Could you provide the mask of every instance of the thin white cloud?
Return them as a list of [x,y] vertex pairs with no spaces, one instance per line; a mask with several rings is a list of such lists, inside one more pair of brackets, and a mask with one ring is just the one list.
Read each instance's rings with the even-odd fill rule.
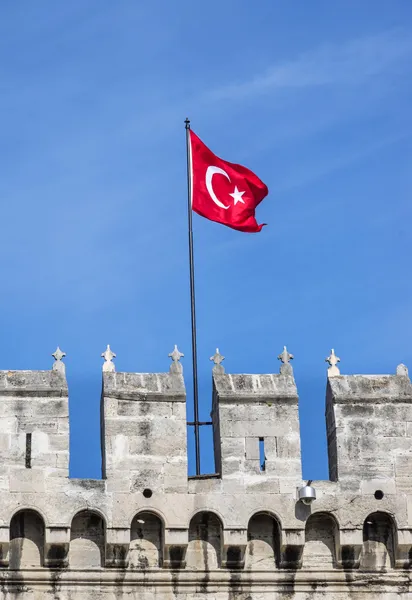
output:
[[395,65],[412,55],[412,37],[402,30],[391,30],[379,34],[348,41],[342,44],[334,44],[324,45],[312,51],[306,52],[293,61],[288,61],[283,64],[276,64],[264,73],[245,81],[222,87],[211,91],[209,98],[217,100],[239,100],[277,90],[296,88],[294,89],[335,85],[355,85],[363,83],[371,78],[391,69]]
[[285,176],[278,184],[271,187],[273,193],[278,194],[307,185],[332,173],[356,163],[382,150],[388,146],[405,140],[411,137],[412,131],[409,129],[404,131],[397,131],[393,134],[382,139],[372,141],[368,144],[364,144],[356,148],[352,147],[346,148],[338,154],[327,157],[323,155],[319,158],[307,162],[296,171]]

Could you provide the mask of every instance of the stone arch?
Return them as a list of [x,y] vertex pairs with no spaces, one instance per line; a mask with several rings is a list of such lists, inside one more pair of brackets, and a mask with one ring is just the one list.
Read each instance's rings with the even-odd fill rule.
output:
[[[85,512],[94,514],[102,518],[106,530],[109,520],[105,512],[101,508],[94,506],[92,508],[82,503],[76,506],[76,508],[69,513],[67,519],[68,525],[70,528],[70,523],[72,523],[75,517],[81,513]],[[125,525],[127,528],[128,522]],[[46,524],[47,526],[47,521]]]
[[[199,505],[192,511],[188,514],[189,524],[193,519],[193,518],[200,514],[205,512],[207,513],[214,514],[220,522],[223,530],[225,527],[225,516],[224,512],[220,511],[215,505],[213,508],[208,508],[210,507]],[[167,526],[166,522],[164,526]]]
[[396,530],[396,526],[392,516],[384,512],[376,512],[369,515],[365,520],[363,527],[363,545],[361,557],[361,568],[367,570],[386,570],[395,567]]
[[137,514],[132,521],[131,528],[131,535],[129,551],[129,566],[133,569],[142,569],[162,567],[164,531],[164,524],[158,515],[150,511],[142,511]]
[[203,511],[194,515],[190,521],[189,530],[189,540],[186,557],[186,564],[188,568],[203,570],[212,570],[220,567],[221,563],[222,533],[223,529],[221,520],[215,513],[207,511]]
[[336,566],[337,558],[337,547],[339,531],[339,526],[334,516],[329,513],[323,512],[320,512],[310,515],[306,522],[305,533],[305,542],[302,561],[303,567],[314,568],[312,567],[327,568],[331,568]]
[[24,509],[17,512],[12,518],[10,524],[10,569],[37,568],[43,566],[44,558],[45,526],[43,518],[37,511],[30,509]]
[[280,557],[280,540],[281,532],[279,519],[270,513],[262,511],[254,514],[250,519],[248,524],[247,539],[248,538],[245,562],[245,567],[249,569],[258,570],[262,570],[273,569],[275,565],[279,563]]
[[104,566],[105,550],[105,534],[106,524],[101,514],[91,510],[83,510],[74,515],[71,525],[70,547],[69,554],[69,562],[70,568],[91,569],[96,569]]
[[127,528],[136,516],[137,516],[138,512],[146,512],[150,513],[159,518],[162,524],[163,531],[168,528],[168,520],[170,516],[167,510],[168,506],[162,506],[166,511],[160,510],[157,506],[146,504],[144,508],[138,508],[138,510],[135,506],[128,512],[125,522],[121,524]]

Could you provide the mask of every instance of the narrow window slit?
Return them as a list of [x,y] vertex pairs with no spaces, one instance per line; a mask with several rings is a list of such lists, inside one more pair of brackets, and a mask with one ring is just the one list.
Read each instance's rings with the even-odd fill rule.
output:
[[265,465],[266,459],[264,445],[264,438],[260,436],[259,441],[259,453],[260,465],[260,469],[261,471],[265,471]]
[[26,448],[25,463],[25,467],[30,469],[31,467],[31,456],[32,438],[32,434],[30,433],[26,433]]

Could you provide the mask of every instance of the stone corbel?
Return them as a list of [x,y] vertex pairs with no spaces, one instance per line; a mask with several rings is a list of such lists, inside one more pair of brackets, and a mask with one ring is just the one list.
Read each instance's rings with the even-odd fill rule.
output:
[[10,529],[9,525],[5,527],[0,527],[0,567],[9,567],[9,557],[10,535]]
[[64,568],[68,567],[69,562],[68,558],[69,554],[70,538],[70,529],[66,527],[47,527],[45,531],[45,542],[44,565],[45,567],[54,568]]
[[106,530],[106,549],[105,566],[109,568],[126,568],[128,565],[128,557],[130,542],[130,528],[111,528]]
[[188,529],[165,529],[164,542],[163,568],[180,569],[186,567],[186,554],[188,543]]
[[359,568],[361,555],[363,544],[363,531],[360,529],[356,529],[346,530],[344,529],[339,531],[339,541],[336,541],[336,558],[337,566],[346,569],[355,569]]
[[302,565],[302,557],[305,540],[305,533],[303,529],[282,529],[281,534],[280,554],[279,563],[279,567],[287,569],[299,569]]
[[247,530],[243,529],[238,530],[230,529],[225,529],[223,532],[222,565],[223,568],[234,569],[241,569],[244,567],[245,557],[245,553],[247,545]]

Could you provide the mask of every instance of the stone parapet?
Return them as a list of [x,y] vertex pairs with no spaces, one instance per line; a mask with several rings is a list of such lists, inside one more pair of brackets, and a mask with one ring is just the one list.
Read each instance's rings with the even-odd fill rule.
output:
[[101,410],[102,474],[109,481],[111,490],[129,492],[138,491],[150,494],[161,491],[183,492],[187,490],[186,394],[182,372],[173,362],[168,373],[146,374],[103,371]]
[[[290,491],[295,491],[296,487],[301,479],[301,462],[298,405],[298,395],[291,365],[287,362],[282,362],[279,374],[256,375],[252,374],[227,374],[219,363],[213,370],[213,401],[212,416],[215,433],[215,462],[226,488],[251,493],[263,493],[270,490],[280,491],[281,482],[288,482]],[[289,361],[290,357],[285,348],[284,353],[279,358]]]
[[295,382],[292,375],[276,374],[260,375],[244,374],[230,374],[224,373],[214,370],[213,375],[214,387],[220,403],[229,403],[234,401],[238,404],[243,403],[256,403],[260,401],[270,402],[270,399],[278,403],[293,404],[298,404],[298,394]]
[[328,379],[328,383],[330,396],[330,401],[334,404],[374,404],[391,403],[398,404],[403,403],[412,404],[412,384],[408,376],[402,375],[339,375]]
[[186,402],[186,392],[182,373],[139,373],[103,372],[103,389],[105,398],[114,398],[120,400],[124,400],[154,402]]
[[298,498],[302,486],[298,405],[298,395],[288,352],[284,347],[279,374],[225,374],[218,350],[213,358],[213,418],[217,471],[214,475],[187,478],[186,393],[178,348],[171,353],[172,364],[168,373],[147,374],[115,372],[114,353],[107,347],[104,357],[101,409],[103,480],[68,479],[68,393],[62,352],[57,348],[52,371],[0,371],[0,582],[5,598],[36,598],[49,593],[63,600],[89,597],[98,593],[98,598],[152,598],[166,594],[194,600],[211,594],[217,598],[295,598],[302,600],[327,596],[333,598],[409,598],[412,543],[412,387],[405,366],[398,367],[397,374],[381,376],[340,375],[334,351],[329,358],[326,411],[331,481],[309,481],[316,498],[307,505]]
[[11,492],[35,491],[40,493],[59,485],[68,477],[69,457],[69,425],[68,388],[63,365],[59,370],[54,368],[49,371],[0,371],[0,487]]
[[344,482],[355,492],[361,484],[364,489],[369,481],[382,480],[382,487],[398,489],[402,486],[411,490],[412,478],[410,468],[412,464],[412,385],[406,370],[397,368],[399,372],[395,375],[337,375],[328,378],[326,397],[326,415],[329,457],[330,479]]
[[31,371],[27,370],[21,371],[6,371],[0,371],[0,397],[28,398],[35,397],[41,398],[60,397],[68,397],[68,392],[67,380],[64,373],[55,370],[45,371]]

